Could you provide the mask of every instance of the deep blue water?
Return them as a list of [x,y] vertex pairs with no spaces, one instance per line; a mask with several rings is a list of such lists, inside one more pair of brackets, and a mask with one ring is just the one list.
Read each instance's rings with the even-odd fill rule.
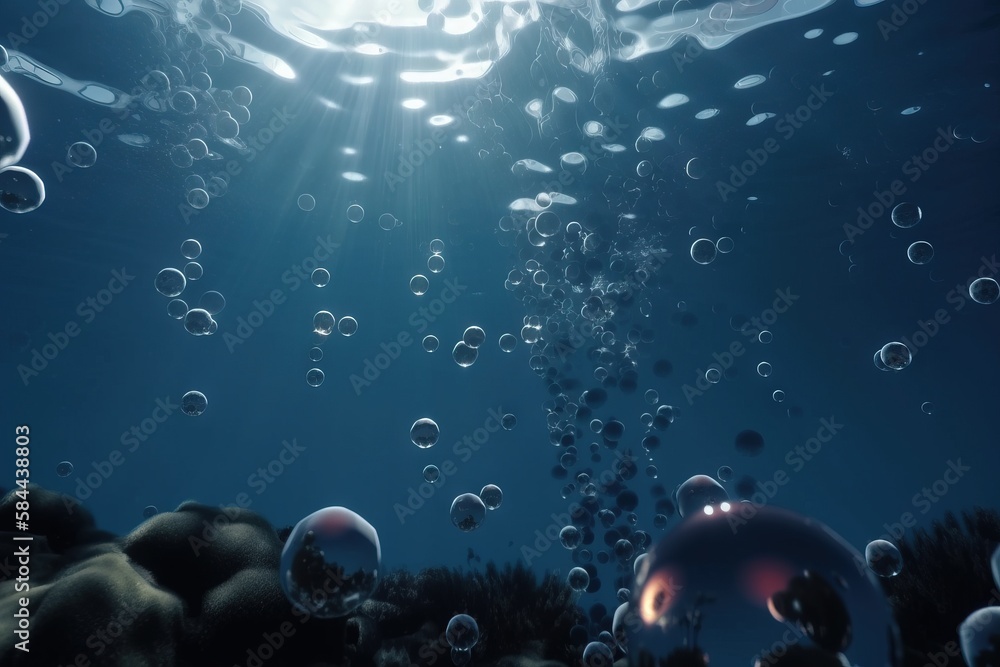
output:
[[[602,443],[600,461],[591,461],[588,444],[602,439],[579,421],[579,461],[565,481],[551,475],[563,451],[551,444],[546,404],[598,386],[586,343],[559,372],[555,389],[528,366],[533,352],[520,336],[525,316],[537,315],[541,290],[504,289],[509,271],[535,256],[565,290],[562,232],[540,249],[500,225],[513,201],[552,191],[564,152],[587,155],[588,171],[560,189],[578,203],[552,206],[563,222],[581,221],[605,242],[587,255],[603,263],[592,284],[609,280],[612,254],[625,255],[633,270],[652,248],[671,255],[637,291],[637,306],[614,313],[613,375],[630,328],[649,333],[627,351],[638,375],[636,392],[616,390],[593,416],[626,424],[619,448],[639,455],[637,527],[657,538],[652,484],[671,490],[690,476],[732,466],[731,498],[741,477],[787,480],[765,501],[822,520],[860,550],[909,513],[921,527],[951,511],[998,503],[996,411],[1000,306],[972,303],[966,281],[997,267],[998,14],[988,2],[925,3],[884,40],[878,22],[891,19],[893,4],[860,7],[841,0],[815,13],[753,30],[717,50],[692,49],[693,41],[629,62],[611,59],[590,76],[558,64],[545,18],[516,32],[511,49],[482,78],[413,85],[398,79],[410,56],[330,53],[276,35],[246,10],[234,18],[233,34],[281,56],[296,74],[289,80],[232,59],[210,71],[216,90],[247,86],[255,96],[240,137],[262,140],[252,154],[211,144],[225,159],[178,169],[167,155],[178,133],[160,121],[177,117],[134,106],[131,117],[14,72],[3,72],[25,106],[32,138],[21,164],[45,181],[46,201],[30,214],[0,213],[4,418],[8,435],[18,423],[32,427],[31,481],[82,500],[104,528],[123,534],[138,525],[148,504],[167,512],[186,499],[226,506],[246,494],[250,508],[280,527],[330,504],[350,507],[377,528],[387,568],[466,564],[470,547],[485,560],[517,561],[580,495],[559,493],[585,467],[597,478],[615,459]],[[37,3],[9,0],[0,5],[0,44],[68,76],[131,92],[147,72],[183,55],[148,39],[151,21],[139,12],[115,19],[77,2],[62,8],[35,37],[12,44]],[[168,312],[153,280],[164,267],[184,268],[180,244],[191,237],[201,242],[204,274],[180,295],[193,308],[204,290],[218,290],[227,299],[214,336],[192,336]],[[898,179],[902,191],[891,203],[913,202],[923,213],[915,228],[898,228],[886,212],[841,251],[851,223]],[[462,533],[448,519],[452,499],[491,483],[503,488],[503,504],[474,532]],[[567,129],[552,136],[524,108],[533,98],[547,100],[556,85],[572,89],[579,98]],[[228,160],[236,166],[226,193],[195,213],[185,207],[185,176],[223,171]],[[358,319],[358,334],[325,339],[321,362],[310,362],[313,314],[321,310]],[[677,412],[651,458],[640,447],[649,388]],[[209,408],[197,418],[174,411],[140,442],[126,434],[192,389],[205,393]],[[762,317],[781,292],[794,296],[765,345],[740,332],[737,316]],[[413,514],[400,513],[429,463],[453,470]],[[314,251],[332,246],[329,286],[317,288],[294,273]],[[905,339],[914,355],[908,368],[881,372],[872,357],[884,344]],[[488,335],[475,364],[463,369],[450,352],[472,324]],[[693,262],[689,250],[694,239],[730,237],[735,248],[706,266]],[[368,386],[351,382],[401,333],[410,342]],[[457,443],[489,424],[491,410],[517,415],[517,427],[492,433],[478,451]],[[724,201],[719,184],[765,146],[779,147]],[[581,126],[600,119],[625,151],[593,153]],[[69,144],[89,139],[98,152],[96,165],[62,172]],[[442,428],[439,444],[423,451],[409,441],[409,427],[424,416]],[[73,323],[80,332],[32,375],[32,356]],[[826,419],[843,427],[809,460],[797,453]],[[434,36],[417,30],[385,35],[400,52],[434,46]],[[269,483],[253,475],[282,453],[286,441],[304,448]],[[735,342],[741,351],[718,385],[698,380]],[[555,546],[530,563],[539,571],[573,567],[569,551]],[[737,451],[733,438],[745,428],[762,433],[765,447],[756,457]],[[281,300],[248,338],[239,324],[277,292]],[[117,272],[129,278],[100,313],[81,303],[100,296]],[[522,158],[543,162],[554,174],[532,179],[511,172]],[[450,288],[458,296],[432,322],[418,311]],[[431,239],[442,239],[446,266],[438,275],[426,270]],[[909,262],[906,247],[919,239],[934,245],[929,265]],[[568,311],[541,315],[541,322],[573,322],[589,292],[583,290]],[[819,104],[791,134],[777,121],[811,103]],[[418,298],[407,287],[415,273],[430,278],[428,294]],[[635,148],[646,127],[661,127],[666,138]],[[941,309],[943,323],[926,339],[914,334]],[[675,109],[659,109],[656,103],[673,92],[691,99]],[[754,73],[767,78],[760,86],[738,91],[735,82]],[[13,486],[13,453],[4,456],[2,487]],[[429,333],[441,338],[438,352],[424,353],[419,340]],[[146,134],[148,147],[125,145],[117,134]],[[360,224],[349,223],[345,210],[356,202],[366,211]],[[510,355],[497,346],[504,332],[520,339]],[[910,161],[929,149],[936,161],[924,170]],[[313,366],[326,374],[318,389],[304,381]],[[386,232],[377,220],[389,212],[403,223]],[[696,181],[684,172],[693,157],[706,172]],[[268,142],[260,131],[276,119],[284,127]],[[651,371],[661,358],[673,364],[666,378]],[[431,126],[435,113],[456,116],[451,125]],[[767,111],[778,115],[753,127],[746,119]],[[372,77],[366,86],[344,82],[343,74]],[[317,202],[307,213],[296,202],[305,192]],[[859,38],[837,46],[831,39],[852,30]],[[408,97],[427,101],[419,111],[401,106]],[[714,119],[694,119],[705,107],[721,110]],[[465,115],[470,97],[491,102]],[[64,459],[75,466],[67,478],[55,471]],[[652,175],[637,175],[640,160],[651,160]],[[755,369],[766,360],[774,370],[764,379]],[[114,472],[93,485],[100,467]],[[600,529],[592,551],[604,549]]]

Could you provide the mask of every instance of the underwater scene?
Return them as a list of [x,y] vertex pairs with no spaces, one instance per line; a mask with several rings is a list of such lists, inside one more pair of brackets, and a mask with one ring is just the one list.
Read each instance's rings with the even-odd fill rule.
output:
[[1000,4],[978,0],[0,0],[0,344],[3,429],[0,474],[0,667],[1000,667],[1000,259]]

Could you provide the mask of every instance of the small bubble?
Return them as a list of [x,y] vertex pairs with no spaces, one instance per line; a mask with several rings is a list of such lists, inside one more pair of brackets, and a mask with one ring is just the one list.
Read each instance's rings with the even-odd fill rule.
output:
[[316,203],[315,198],[310,194],[301,194],[298,198],[297,202],[298,206],[302,211],[307,212],[314,210]]
[[421,296],[425,294],[429,287],[429,281],[425,276],[418,274],[412,277],[409,284],[410,289],[414,295]]
[[189,391],[183,395],[181,403],[181,409],[184,414],[191,416],[198,416],[204,413],[207,407],[208,402],[206,396],[202,393],[198,391]]
[[363,220],[365,213],[364,209],[360,205],[352,204],[347,209],[346,214],[349,220],[353,223],[358,223]]
[[312,368],[307,373],[306,380],[310,387],[319,387],[324,382],[325,376],[324,372],[320,369],[316,368]]
[[329,282],[331,277],[329,271],[324,268],[316,268],[311,275],[311,280],[314,285],[319,288],[325,287]]

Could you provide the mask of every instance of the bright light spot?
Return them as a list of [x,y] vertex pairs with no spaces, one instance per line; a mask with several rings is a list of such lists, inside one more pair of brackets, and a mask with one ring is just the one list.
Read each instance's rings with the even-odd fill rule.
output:
[[349,147],[343,147],[342,151],[344,155],[352,156],[357,154],[357,150],[355,148]]
[[706,515],[710,516],[714,514],[714,509],[711,505],[706,505],[703,510]]
[[402,106],[407,109],[416,110],[422,109],[428,103],[424,100],[417,98],[410,98],[402,101]]
[[373,84],[376,78],[370,76],[354,76],[346,74],[342,74],[340,77],[343,82],[353,85],[361,86]]
[[443,114],[433,116],[429,119],[429,123],[434,126],[439,126],[437,127],[448,125],[454,122],[455,119],[451,116]]
[[720,505],[720,509],[724,512],[726,512],[730,511],[731,507],[730,503],[726,502],[722,502]]
[[455,138],[455,142],[462,143],[466,143],[469,141],[469,137],[466,135],[460,135]]
[[356,172],[345,172],[341,175],[344,179],[352,182],[361,182],[367,180],[366,176],[360,173]]
[[658,108],[667,109],[679,106],[688,102],[689,100],[688,96],[678,93],[674,93],[663,98],[657,105]]
[[324,106],[329,109],[336,110],[341,110],[342,108],[339,104],[334,101],[324,97],[317,97],[318,101]]

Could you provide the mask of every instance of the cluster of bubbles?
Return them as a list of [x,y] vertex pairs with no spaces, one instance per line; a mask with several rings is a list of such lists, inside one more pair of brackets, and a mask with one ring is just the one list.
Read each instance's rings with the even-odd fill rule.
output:
[[[487,510],[496,510],[503,502],[503,493],[500,487],[494,484],[486,484],[478,494],[464,493],[455,498],[450,508],[450,517],[453,524],[463,532],[469,532],[481,526],[485,519]],[[440,437],[440,428],[434,420],[424,417],[416,420],[412,425],[409,433],[411,442],[420,449],[429,449],[437,443]],[[440,469],[434,465],[427,465],[422,472],[422,476],[425,481],[432,484],[438,481],[441,476]],[[507,414],[504,418],[514,416]]]
[[464,332],[461,340],[456,343],[452,351],[452,357],[456,364],[464,368],[466,368],[474,364],[478,358],[479,350],[480,346],[485,342],[486,336],[484,331],[481,327],[473,325],[467,328]]
[[[220,292],[212,290],[206,291],[199,297],[196,307],[191,308],[186,301],[180,298],[187,288],[189,282],[200,280],[205,272],[202,265],[195,260],[201,255],[202,249],[200,242],[195,239],[187,239],[181,245],[181,254],[187,261],[182,270],[170,267],[162,269],[154,280],[154,287],[162,295],[170,299],[167,305],[167,315],[173,319],[182,320],[186,331],[195,336],[213,335],[218,329],[218,322],[213,318],[225,308],[226,300]],[[258,312],[257,317],[263,317]]]
[[[320,339],[320,345],[336,330],[344,337],[353,336],[358,330],[358,321],[352,316],[344,316],[338,321],[332,313],[325,310],[316,312],[313,318],[313,331]],[[313,367],[306,372],[306,383],[313,388],[321,386],[325,379],[325,374],[321,368]],[[317,268],[312,272],[311,277],[313,284],[318,287],[324,287],[329,283],[330,273],[325,268]],[[311,362],[320,362],[324,355],[322,349],[319,345],[315,345],[310,348],[308,355]]]
[[330,618],[343,617],[356,609],[369,598],[376,588],[381,562],[381,548],[376,530],[363,518],[347,508],[334,506],[318,510],[299,521],[288,536],[281,554],[279,576],[281,586],[286,596],[296,608],[318,618]]

